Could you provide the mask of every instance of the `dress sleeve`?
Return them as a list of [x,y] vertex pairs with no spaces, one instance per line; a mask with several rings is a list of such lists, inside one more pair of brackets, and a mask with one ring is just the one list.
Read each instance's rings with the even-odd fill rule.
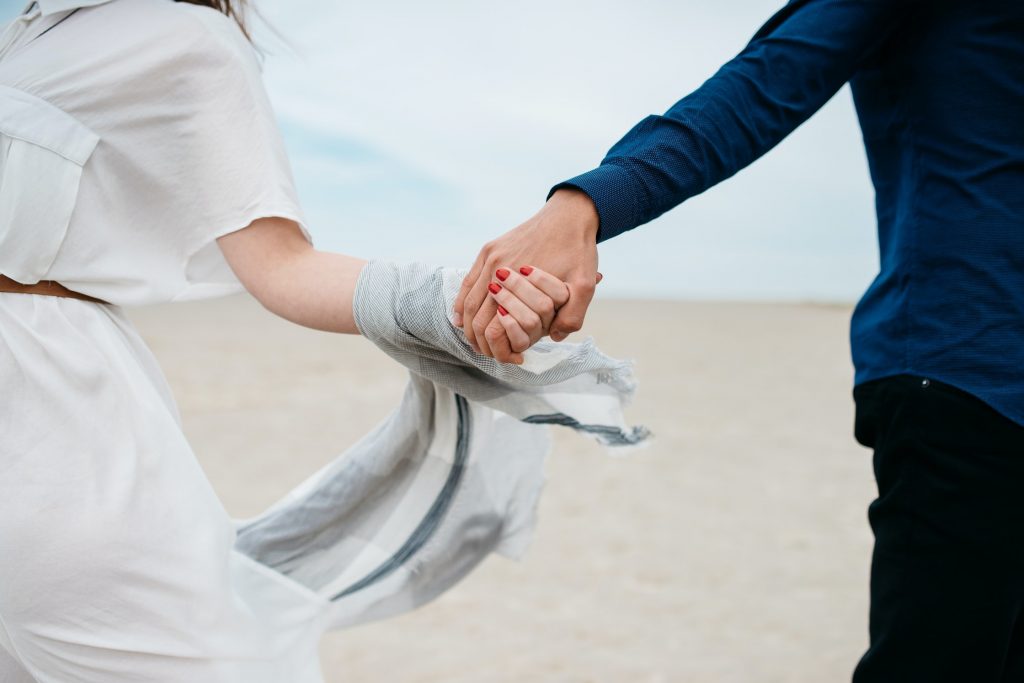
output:
[[280,130],[264,87],[258,55],[233,20],[208,8],[189,5],[201,27],[193,34],[194,44],[181,52],[169,78],[170,91],[165,101],[178,100],[169,106],[175,122],[166,128],[175,136],[165,147],[174,158],[162,166],[181,176],[167,179],[167,186],[178,195],[169,199],[168,206],[181,207],[183,214],[177,221],[189,281],[215,280],[226,268],[215,238],[246,227],[258,218],[281,217],[297,221],[308,241],[313,242],[306,227]]
[[611,148],[600,167],[555,186],[551,192],[566,186],[582,190],[594,200],[600,219],[599,242],[654,219],[689,198],[726,179],[765,154],[825,104],[853,75],[861,63],[913,6],[915,0],[792,0],[762,27],[743,50],[700,87],[661,115],[644,119]]

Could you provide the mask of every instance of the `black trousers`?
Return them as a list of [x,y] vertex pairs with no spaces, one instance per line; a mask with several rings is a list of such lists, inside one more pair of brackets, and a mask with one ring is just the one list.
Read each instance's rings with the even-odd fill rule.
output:
[[873,462],[879,494],[869,507],[868,518],[875,537],[870,583],[870,646],[855,669],[853,683],[1024,683],[1024,429],[973,396],[948,385],[922,377],[898,376],[861,384],[853,390],[856,403],[855,436],[860,443],[874,449]]

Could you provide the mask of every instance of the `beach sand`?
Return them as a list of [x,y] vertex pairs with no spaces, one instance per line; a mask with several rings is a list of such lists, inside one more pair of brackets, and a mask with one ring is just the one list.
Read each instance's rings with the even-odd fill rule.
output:
[[[561,430],[556,435],[534,546],[520,564],[494,556],[451,592],[414,614],[326,636],[321,649],[326,681],[367,683],[804,682],[846,681],[867,643],[867,593],[871,539],[865,509],[875,495],[869,451],[854,443],[847,306],[719,303],[605,301],[594,304],[586,330],[609,355],[634,359],[641,389],[628,417],[653,429],[653,445],[624,458],[610,458],[594,442]],[[196,454],[232,516],[256,514],[362,435],[398,403],[406,373],[365,340],[304,330],[273,317],[246,296],[142,309],[130,313],[168,375]]]

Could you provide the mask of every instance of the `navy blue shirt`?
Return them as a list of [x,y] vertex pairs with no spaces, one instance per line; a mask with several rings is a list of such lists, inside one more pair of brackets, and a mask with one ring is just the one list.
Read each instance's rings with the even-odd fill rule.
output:
[[903,373],[934,378],[968,391],[1016,422],[1024,425],[1024,0],[794,0],[769,20],[738,56],[664,115],[647,117],[612,148],[600,167],[559,185],[580,188],[594,200],[600,217],[599,242],[646,222],[725,179],[764,154],[826,103],[843,84],[850,81],[875,189],[881,270],[858,304],[850,328],[856,383]]

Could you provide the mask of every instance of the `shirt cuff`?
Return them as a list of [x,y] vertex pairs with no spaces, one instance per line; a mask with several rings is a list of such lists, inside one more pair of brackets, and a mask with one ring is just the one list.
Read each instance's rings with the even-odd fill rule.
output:
[[595,169],[560,183],[553,187],[549,193],[548,198],[559,189],[572,188],[582,191],[588,195],[594,203],[599,217],[598,243],[616,236],[637,226],[642,222],[639,217],[642,213],[641,205],[635,185],[636,181],[631,173],[624,168],[613,164],[605,164]]

